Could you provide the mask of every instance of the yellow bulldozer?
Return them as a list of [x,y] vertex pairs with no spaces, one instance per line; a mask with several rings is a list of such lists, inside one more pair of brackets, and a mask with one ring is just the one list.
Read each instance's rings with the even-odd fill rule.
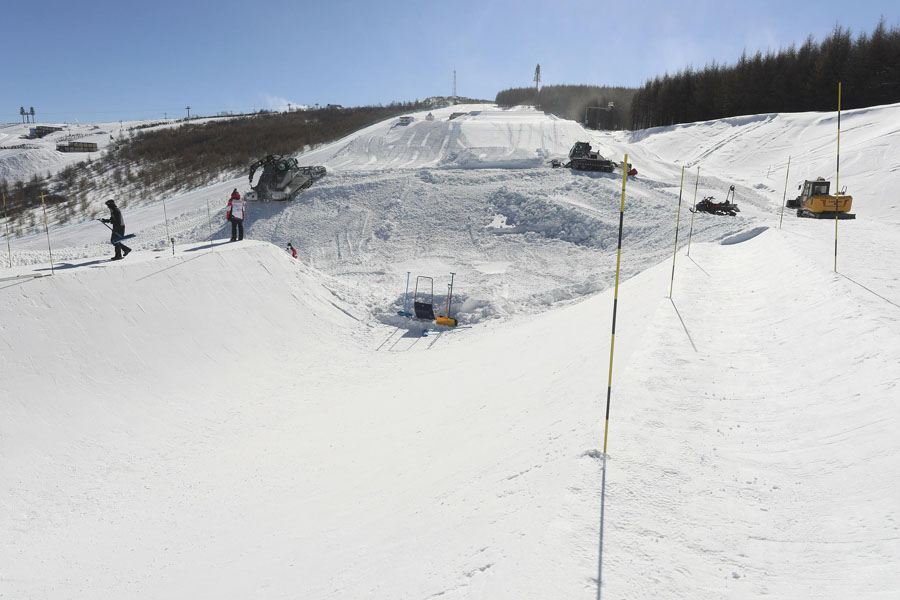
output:
[[796,208],[798,217],[816,218],[843,219],[855,219],[855,214],[850,213],[853,197],[846,194],[846,187],[835,195],[830,195],[830,182],[821,177],[813,181],[807,180],[797,188],[802,191],[799,196],[786,202],[787,208]]

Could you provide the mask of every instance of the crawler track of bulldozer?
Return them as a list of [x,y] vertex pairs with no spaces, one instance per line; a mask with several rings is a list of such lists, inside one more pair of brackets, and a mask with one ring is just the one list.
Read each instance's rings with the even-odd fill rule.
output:
[[[249,202],[290,201],[295,199],[300,193],[326,174],[326,168],[322,166],[300,166],[295,158],[277,155],[268,155],[252,164],[250,168],[249,178],[252,190],[245,195],[245,199]],[[252,186],[254,173],[260,168],[264,169],[256,185]]]
[[615,163],[592,151],[590,144],[586,142],[576,142],[569,154],[570,161],[565,166],[574,169],[588,171],[613,172],[615,167]]

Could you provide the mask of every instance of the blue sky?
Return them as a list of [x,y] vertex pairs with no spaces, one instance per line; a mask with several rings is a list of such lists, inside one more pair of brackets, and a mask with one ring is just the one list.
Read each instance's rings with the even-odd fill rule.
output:
[[810,33],[819,41],[838,23],[857,33],[870,32],[883,15],[888,26],[900,26],[900,2],[892,1],[694,1],[606,2],[582,0],[453,2],[316,2],[154,1],[134,2],[87,0],[79,3],[51,1],[39,3],[13,2],[4,4],[0,64],[0,122],[20,122],[19,106],[35,107],[38,122],[126,120],[184,116],[189,105],[193,114],[207,115],[304,104],[366,105],[452,94],[453,70],[457,71],[457,94],[492,100],[500,89],[531,85],[535,67],[540,62],[543,84],[588,84],[639,86],[655,75],[711,62],[733,63],[745,48],[750,53],[801,44]]

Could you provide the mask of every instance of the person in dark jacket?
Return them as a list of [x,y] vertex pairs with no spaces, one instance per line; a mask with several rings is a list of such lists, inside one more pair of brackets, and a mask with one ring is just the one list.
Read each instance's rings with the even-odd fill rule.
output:
[[111,199],[105,202],[110,211],[110,218],[106,219],[101,219],[102,222],[112,224],[112,229],[111,242],[115,247],[115,255],[111,260],[119,260],[125,257],[131,252],[130,248],[119,242],[116,241],[125,235],[125,224],[120,210],[116,205],[114,200]]
[[244,201],[235,187],[227,204],[227,220],[231,222],[232,228],[231,237],[230,241],[239,241],[243,239],[244,232],[243,229],[243,220],[245,216],[245,206]]

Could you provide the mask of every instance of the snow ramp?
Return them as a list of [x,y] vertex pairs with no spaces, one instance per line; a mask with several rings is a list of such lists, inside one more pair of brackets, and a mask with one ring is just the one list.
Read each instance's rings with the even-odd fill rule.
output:
[[[325,164],[329,170],[344,171],[421,168],[470,169],[523,169],[549,166],[550,157],[565,157],[575,141],[590,139],[597,148],[597,141],[577,123],[525,107],[506,109],[491,105],[463,105],[432,110],[433,121],[426,119],[427,111],[412,113],[413,121],[404,125],[394,118],[377,123],[334,143],[304,154],[299,158],[303,164]],[[600,152],[608,152],[608,148],[600,142]]]
[[[270,244],[248,241],[238,244],[191,245],[174,257],[166,253],[133,253],[126,261],[86,260],[57,263],[53,277],[0,282],[0,345],[3,357],[3,411],[46,411],[48,415],[64,413],[83,402],[123,405],[175,402],[202,397],[213,398],[227,390],[233,393],[253,384],[254,375],[261,367],[297,358],[298,339],[330,339],[355,320],[332,293],[321,285],[309,269]],[[49,265],[40,270],[49,275]]]

